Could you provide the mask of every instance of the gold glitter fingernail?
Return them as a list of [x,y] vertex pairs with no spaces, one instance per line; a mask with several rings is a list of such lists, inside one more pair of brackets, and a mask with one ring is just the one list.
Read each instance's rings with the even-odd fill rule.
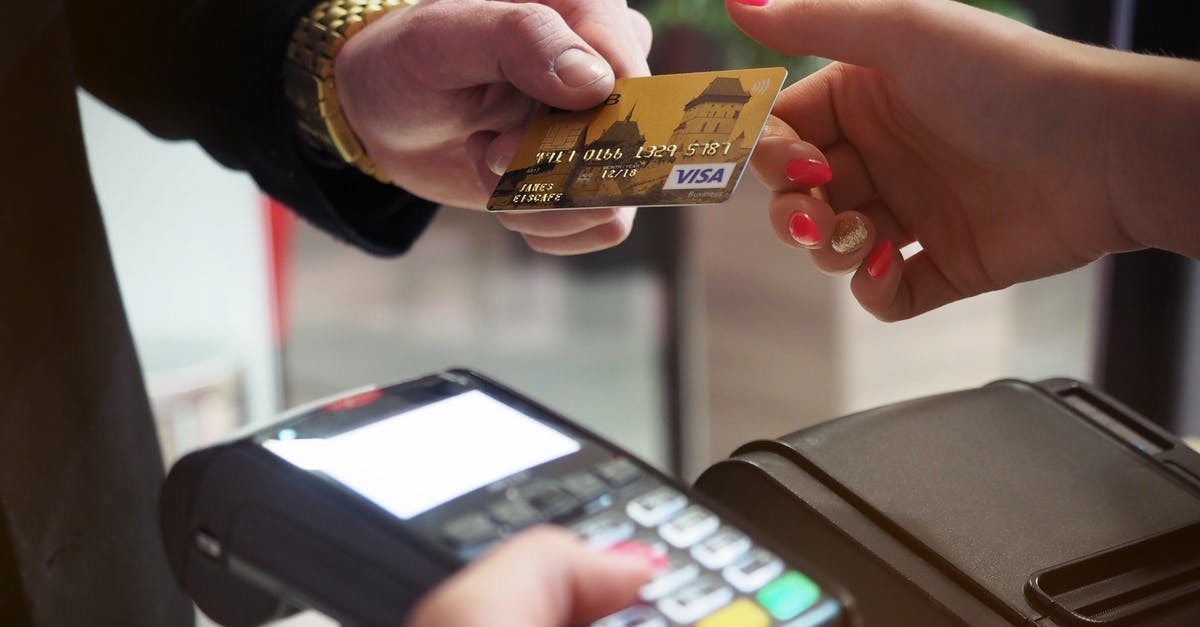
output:
[[831,246],[836,253],[843,254],[849,253],[860,249],[868,238],[868,232],[864,220],[860,217],[856,215],[843,219],[837,220],[831,236]]

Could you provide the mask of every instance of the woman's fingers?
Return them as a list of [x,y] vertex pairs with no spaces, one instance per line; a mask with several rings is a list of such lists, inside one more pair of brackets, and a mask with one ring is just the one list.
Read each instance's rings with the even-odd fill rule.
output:
[[767,188],[774,192],[798,191],[813,188],[828,183],[833,175],[820,150],[802,139],[793,128],[782,120],[773,115],[768,117],[750,163],[751,171]]
[[823,201],[803,192],[786,192],[773,194],[769,204],[769,220],[779,239],[789,246],[814,250],[827,246],[834,228],[835,216],[831,207]]
[[824,153],[832,172],[837,173],[823,189],[828,202],[837,210],[861,209],[879,198],[879,192],[861,155],[853,145],[844,141],[838,141],[825,149]]
[[824,201],[802,192],[786,192],[773,195],[769,206],[770,222],[780,240],[788,245],[809,250],[814,264],[823,272],[831,274],[842,274],[852,271],[860,265],[877,239],[877,230],[872,221],[861,213],[856,211],[837,213]]
[[852,279],[851,290],[857,301],[871,314],[883,321],[896,321],[910,318],[974,294],[963,293],[947,278],[928,253],[919,252],[904,261],[893,245],[882,251],[880,245],[874,250]]

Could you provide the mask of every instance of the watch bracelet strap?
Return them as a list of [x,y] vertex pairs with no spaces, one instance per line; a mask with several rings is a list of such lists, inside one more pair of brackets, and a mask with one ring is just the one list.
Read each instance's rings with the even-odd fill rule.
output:
[[389,12],[416,4],[419,0],[324,0],[298,21],[287,49],[284,70],[284,87],[286,95],[293,108],[300,133],[307,142],[316,149],[337,157],[382,182],[390,182],[388,178],[380,173],[346,120],[337,96],[334,74],[334,60],[344,44],[366,26]]

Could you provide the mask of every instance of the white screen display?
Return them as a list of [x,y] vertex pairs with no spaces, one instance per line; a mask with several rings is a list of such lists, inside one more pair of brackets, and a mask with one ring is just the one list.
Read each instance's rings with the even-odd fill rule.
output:
[[271,439],[263,442],[264,447],[300,468],[322,471],[400,518],[407,519],[509,475],[580,450],[580,443],[479,391],[471,391],[431,403],[329,438],[317,439]]

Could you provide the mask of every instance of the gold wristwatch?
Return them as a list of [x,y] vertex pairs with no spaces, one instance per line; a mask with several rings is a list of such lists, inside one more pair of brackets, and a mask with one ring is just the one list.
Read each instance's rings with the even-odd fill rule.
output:
[[389,12],[416,4],[420,0],[325,0],[316,5],[296,26],[286,52],[285,75],[285,92],[295,111],[300,132],[307,142],[318,149],[338,157],[382,182],[390,182],[377,169],[348,123],[338,100],[334,75],[334,59],[345,43],[370,23]]

